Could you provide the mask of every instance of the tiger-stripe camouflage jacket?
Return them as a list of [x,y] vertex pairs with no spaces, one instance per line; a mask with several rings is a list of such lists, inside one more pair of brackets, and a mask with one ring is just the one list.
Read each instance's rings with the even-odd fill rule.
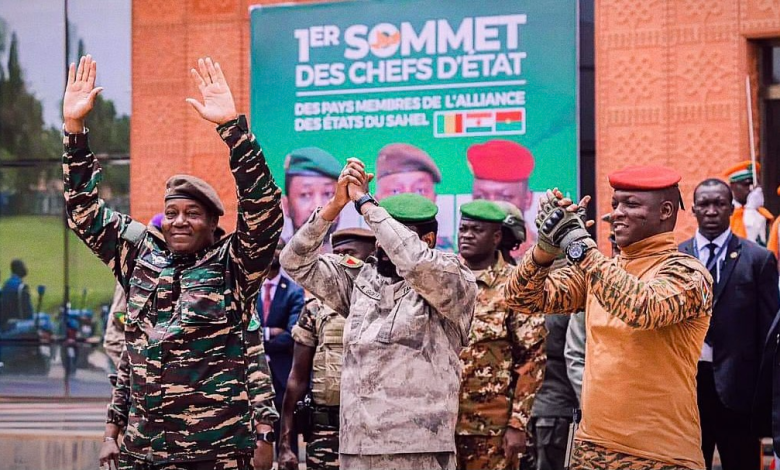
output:
[[69,225],[86,245],[109,267],[128,294],[124,347],[117,378],[107,420],[126,427],[122,451],[152,463],[196,461],[232,454],[250,454],[255,446],[255,424],[272,422],[279,417],[273,405],[273,389],[260,335],[249,327],[258,291],[282,229],[281,194],[271,175],[260,147],[242,117],[216,128],[230,149],[230,167],[237,185],[238,212],[237,231],[195,255],[174,255],[168,250],[162,237],[129,217],[109,209],[97,195],[102,170],[85,142],[67,148],[63,158],[65,197]]

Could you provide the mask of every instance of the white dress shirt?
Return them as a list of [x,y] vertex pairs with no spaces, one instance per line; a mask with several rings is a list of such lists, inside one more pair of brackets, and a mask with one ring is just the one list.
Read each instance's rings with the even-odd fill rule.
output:
[[[697,229],[694,239],[698,258],[705,266],[710,256],[710,249],[706,246],[712,242],[716,245],[715,252],[719,254],[715,261],[714,277],[713,282],[715,283],[719,282],[721,270],[726,258],[727,249],[723,247],[731,234],[731,230],[729,228],[713,240],[707,240]],[[701,354],[699,361],[712,362],[712,346],[704,342]]]

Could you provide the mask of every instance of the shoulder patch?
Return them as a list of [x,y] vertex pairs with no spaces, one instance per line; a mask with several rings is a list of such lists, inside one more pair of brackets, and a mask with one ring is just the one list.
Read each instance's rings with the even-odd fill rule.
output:
[[126,312],[122,311],[118,311],[114,313],[115,318],[118,323],[124,326],[126,321]]
[[363,261],[350,255],[344,255],[341,257],[340,264],[349,268],[360,268],[364,265]]
[[131,221],[122,233],[121,238],[133,244],[134,244],[140,241],[146,233],[146,226],[132,219]]
[[247,328],[247,331],[255,331],[259,329],[261,325],[261,323],[257,315],[253,314]]

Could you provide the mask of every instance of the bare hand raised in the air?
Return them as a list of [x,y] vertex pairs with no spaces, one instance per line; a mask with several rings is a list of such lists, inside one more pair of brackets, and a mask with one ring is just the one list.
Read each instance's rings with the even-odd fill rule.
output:
[[219,63],[212,62],[211,58],[198,59],[198,67],[199,71],[193,68],[190,72],[195,84],[201,92],[203,103],[190,97],[186,99],[200,115],[204,119],[219,125],[223,124],[236,118],[237,112],[232,94],[228,86]]
[[92,111],[97,95],[103,91],[103,87],[95,87],[97,65],[90,55],[81,57],[77,69],[75,64],[71,63],[69,67],[68,78],[65,93],[63,99],[63,116],[66,131],[70,133],[83,133],[85,117]]

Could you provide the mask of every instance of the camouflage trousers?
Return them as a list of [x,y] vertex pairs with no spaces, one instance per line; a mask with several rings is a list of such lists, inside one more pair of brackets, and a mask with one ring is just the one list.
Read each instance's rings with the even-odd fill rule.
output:
[[334,470],[339,468],[339,431],[337,427],[314,424],[312,428],[310,439],[306,446],[306,462],[307,470]]
[[360,455],[340,454],[341,469],[345,470],[456,470],[456,464],[455,454],[447,452],[440,452],[436,453],[385,454],[381,455]]
[[576,440],[574,453],[571,464],[571,470],[691,470],[687,468],[668,463],[656,461],[611,450],[595,444],[586,441]]
[[217,459],[192,462],[153,464],[143,460],[137,459],[123,452],[120,456],[118,470],[252,470],[251,455],[237,455],[221,457],[217,457]]
[[518,467],[517,461],[512,465],[505,457],[503,450],[503,436],[487,436],[455,435],[457,451],[457,466],[458,470],[481,470],[485,469],[498,470],[511,470]]

